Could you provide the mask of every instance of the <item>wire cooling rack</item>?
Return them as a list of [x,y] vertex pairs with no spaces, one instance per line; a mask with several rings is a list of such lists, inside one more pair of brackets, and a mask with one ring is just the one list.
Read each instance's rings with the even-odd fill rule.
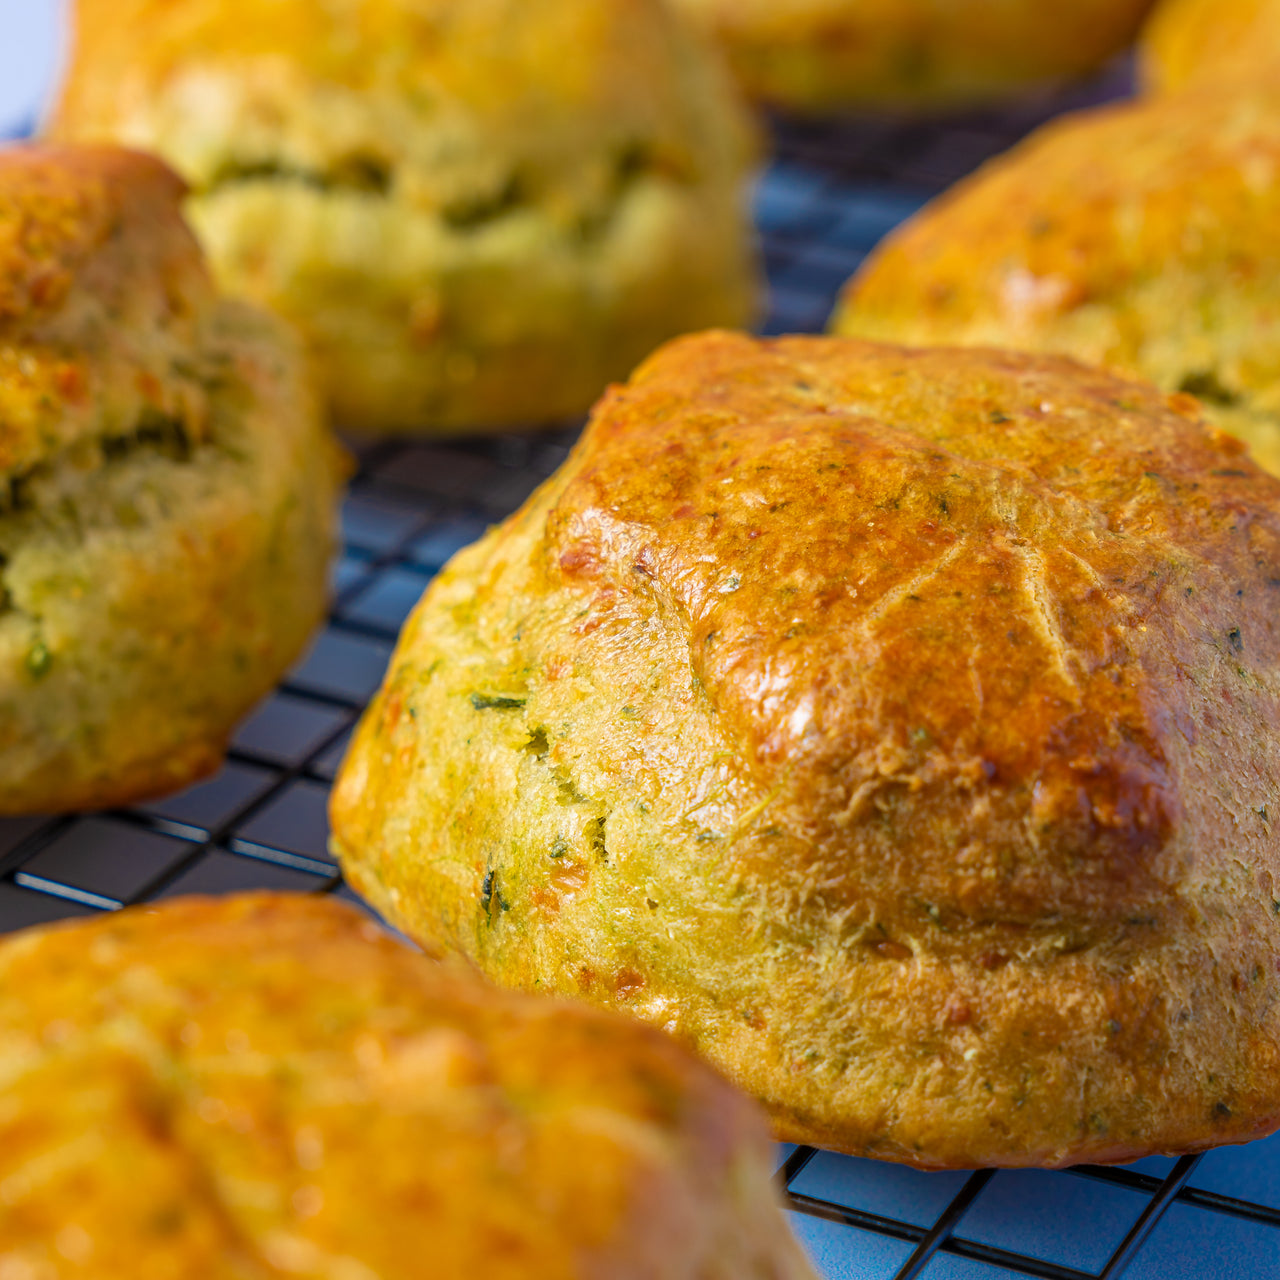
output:
[[[556,433],[437,444],[377,443],[358,448],[359,470],[343,510],[343,550],[334,570],[334,602],[326,625],[307,656],[241,727],[219,774],[180,794],[136,809],[85,816],[0,820],[0,931],[179,894],[267,888],[350,894],[327,850],[326,796],[354,721],[377,686],[402,621],[445,559],[519,504],[565,458],[577,429]],[[781,1149],[778,1176],[797,1233],[828,1280],[994,1280],[1015,1275],[1071,1280],[1124,1275],[1131,1280],[1280,1280],[1280,1139],[1273,1139],[1189,1159],[1152,1158],[1124,1168],[931,1174],[801,1147]],[[759,185],[755,207],[772,291],[765,333],[818,330],[824,325],[839,286],[884,233],[937,192],[1057,110],[1126,92],[1128,71],[1121,65],[1082,90],[1009,111],[931,122],[775,123],[775,158]]]

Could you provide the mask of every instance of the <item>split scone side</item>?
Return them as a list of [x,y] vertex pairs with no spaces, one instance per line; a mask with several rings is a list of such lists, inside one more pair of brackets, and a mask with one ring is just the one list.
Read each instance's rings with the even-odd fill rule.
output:
[[1147,378],[1165,390],[1195,393],[1214,422],[1244,439],[1265,468],[1280,473],[1280,84],[1259,79],[1225,92],[1215,84],[1165,97],[1102,108],[1054,121],[947,192],[887,237],[848,284],[832,322],[834,332],[877,340],[926,344],[988,345],[1061,353]]
[[22,933],[0,943],[0,1268],[5,1274],[131,1280],[265,1280],[287,1274],[320,1280],[407,1280],[427,1274],[445,1280],[616,1280],[814,1280],[789,1234],[769,1183],[771,1148],[755,1107],[653,1030],[589,1008],[503,993],[397,943],[355,909],[323,896],[247,894],[228,898],[190,899]]
[[905,110],[958,108],[997,101],[1043,84],[1083,76],[1126,47],[1136,34],[1152,0],[968,0],[675,0],[675,4],[722,45],[740,82],[753,97],[782,108],[814,113],[848,108]]
[[282,322],[247,305],[218,298],[179,210],[183,184],[152,158],[110,148],[17,147],[0,152],[0,813],[102,807],[175,789],[216,768],[234,724],[287,670],[323,613],[342,459],[323,423],[301,346]]
[[73,57],[50,127],[56,137],[117,140],[162,154],[192,185],[188,211],[224,288],[280,310],[310,339],[336,418],[349,429],[439,433],[538,425],[584,412],[605,387],[673,334],[710,325],[749,323],[757,295],[756,266],[745,184],[755,153],[751,125],[718,59],[656,0],[333,0],[319,14],[313,0],[231,5],[224,0],[76,0]]
[[492,979],[525,990],[571,992],[629,1012],[683,1038],[768,1107],[778,1136],[928,1167],[1066,1165],[1245,1141],[1280,1125],[1280,860],[1273,828],[1280,763],[1280,484],[1199,417],[1197,403],[1064,360],[990,351],[902,349],[846,340],[709,334],[672,343],[603,400],[570,460],[514,516],[450,562],[407,622],[383,687],[362,721],[332,797],[333,844],[350,882],[412,937],[466,954]]

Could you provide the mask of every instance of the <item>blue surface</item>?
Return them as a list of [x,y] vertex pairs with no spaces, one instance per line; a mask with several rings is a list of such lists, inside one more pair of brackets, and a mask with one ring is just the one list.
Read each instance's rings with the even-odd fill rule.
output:
[[1126,1273],[1126,1280],[1280,1280],[1280,1230],[1273,1226],[1261,1225],[1193,1207],[1175,1203],[1158,1225],[1146,1245]]
[[327,799],[328,788],[317,782],[302,780],[295,782],[237,827],[238,843],[246,842],[257,846],[270,856],[272,851],[296,854],[321,862],[332,862],[328,849]]
[[276,775],[269,770],[248,764],[228,762],[211,777],[179,792],[142,806],[146,812],[166,821],[185,825],[207,835],[217,830],[255,801],[275,784]]
[[442,567],[455,553],[476,540],[485,532],[489,522],[477,517],[460,516],[438,523],[429,531],[414,541],[408,552],[414,563],[434,571]]
[[394,567],[384,572],[368,587],[356,593],[351,602],[342,609],[342,616],[348,620],[381,630],[391,636],[395,635],[406,617],[420,598],[429,580],[429,575]]
[[823,1219],[792,1213],[787,1216],[792,1229],[815,1266],[830,1280],[890,1280],[913,1251],[913,1244]]
[[1005,1280],[1025,1274],[989,1264],[944,1253],[940,1253],[933,1258],[922,1273],[924,1280]]
[[799,1193],[923,1227],[931,1226],[968,1178],[968,1173],[930,1173],[864,1159],[839,1156],[824,1152],[817,1155],[791,1184],[793,1190]]
[[[1189,1181],[1191,1186],[1231,1197],[1273,1206],[1280,1206],[1280,1133],[1268,1139],[1243,1146],[1224,1147],[1208,1153]],[[1276,1247],[1280,1251],[1280,1239]]]
[[62,34],[61,29],[62,5],[54,0],[0,0],[0,137],[28,131],[35,120],[61,57]]
[[[998,1173],[967,1213],[957,1233],[966,1239],[1088,1271],[1099,1271],[1142,1212],[1148,1197],[1108,1184],[1036,1170],[1018,1170]],[[1088,1223],[1088,1231],[1080,1230],[1083,1223]]]

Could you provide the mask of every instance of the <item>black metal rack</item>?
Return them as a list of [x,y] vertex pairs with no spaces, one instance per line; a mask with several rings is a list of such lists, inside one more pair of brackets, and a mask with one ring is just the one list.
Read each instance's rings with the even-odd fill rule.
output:
[[[359,469],[344,508],[343,550],[334,570],[334,602],[328,621],[309,654],[240,728],[222,771],[189,791],[136,809],[86,816],[0,820],[0,931],[182,893],[270,888],[350,894],[326,848],[325,798],[353,723],[381,677],[401,623],[431,577],[451,554],[511,510],[563,460],[577,430],[439,443],[380,442],[359,448]],[[1202,1280],[1280,1277],[1280,1136],[1264,1142],[1178,1160],[1154,1158],[1126,1168],[926,1174],[801,1147],[785,1151],[777,1176],[798,1231],[818,1266],[832,1280],[926,1277],[930,1280],[987,1280],[1010,1275],[1062,1280],[1117,1277]],[[772,291],[765,333],[821,330],[841,283],[881,236],[931,196],[1058,110],[1125,93],[1129,74],[1123,65],[1079,90],[1017,109],[931,122],[774,123],[775,158],[761,180],[755,204]]]

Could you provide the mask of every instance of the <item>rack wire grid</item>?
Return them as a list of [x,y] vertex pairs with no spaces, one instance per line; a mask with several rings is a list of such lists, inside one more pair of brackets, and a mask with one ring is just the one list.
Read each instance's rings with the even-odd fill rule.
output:
[[[0,820],[0,931],[192,892],[215,893],[261,888],[335,893],[354,901],[327,849],[326,796],[354,721],[378,684],[402,621],[448,556],[516,507],[564,459],[578,429],[439,443],[380,442],[356,447],[360,466],[343,508],[343,539],[328,622],[307,655],[237,732],[225,764],[214,777],[179,794],[122,812]],[[1280,1139],[1178,1159],[1155,1157],[1124,1168],[930,1173],[801,1147],[780,1149],[777,1178],[797,1233],[828,1280],[991,1280],[1007,1277],[1229,1280],[1280,1277]],[[765,334],[820,330],[841,284],[883,234],[933,195],[1056,111],[1128,92],[1128,69],[1121,64],[1081,89],[1011,111],[929,122],[773,122],[774,158],[757,187],[755,207],[771,290]]]

